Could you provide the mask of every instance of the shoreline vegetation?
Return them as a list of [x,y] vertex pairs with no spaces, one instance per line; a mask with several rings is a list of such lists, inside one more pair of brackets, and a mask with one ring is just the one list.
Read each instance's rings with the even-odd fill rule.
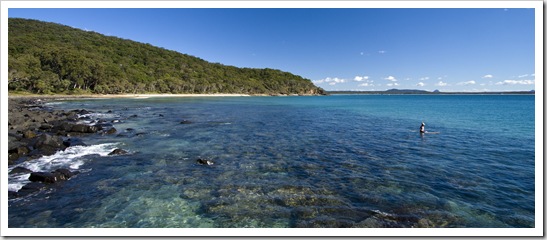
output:
[[194,56],[130,40],[113,37],[94,32],[82,30],[59,24],[19,18],[8,18],[8,89],[12,92],[23,92],[37,94],[63,94],[74,95],[159,93],[164,94],[217,94],[280,95],[323,95],[325,90],[314,85],[311,80],[295,74],[276,69],[238,67],[209,62]]

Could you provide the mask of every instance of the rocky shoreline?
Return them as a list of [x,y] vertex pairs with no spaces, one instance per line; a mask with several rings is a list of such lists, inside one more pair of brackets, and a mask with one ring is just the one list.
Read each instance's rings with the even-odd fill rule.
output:
[[[46,156],[50,156],[71,146],[86,146],[82,138],[95,134],[113,134],[117,131],[112,124],[104,120],[92,119],[88,116],[91,112],[84,109],[80,109],[68,111],[55,110],[45,105],[48,99],[32,97],[8,97],[8,163],[9,167]],[[8,174],[30,174],[29,179],[30,183],[25,185],[18,191],[9,191],[9,199],[22,197],[46,188],[55,183],[67,180],[79,172],[66,169],[56,169],[51,172],[37,172],[21,167],[14,167]],[[122,154],[127,152],[117,149],[111,154]],[[92,121],[90,123],[84,122],[84,120]]]

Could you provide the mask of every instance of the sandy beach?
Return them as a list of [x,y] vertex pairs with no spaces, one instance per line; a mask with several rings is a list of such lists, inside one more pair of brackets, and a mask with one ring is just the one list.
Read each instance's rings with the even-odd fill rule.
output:
[[45,98],[49,99],[54,98],[52,99],[77,98],[142,98],[165,97],[233,97],[254,96],[258,96],[260,95],[238,94],[97,94],[75,95],[61,95],[57,94],[53,95],[48,95],[26,94],[8,94],[8,98]]

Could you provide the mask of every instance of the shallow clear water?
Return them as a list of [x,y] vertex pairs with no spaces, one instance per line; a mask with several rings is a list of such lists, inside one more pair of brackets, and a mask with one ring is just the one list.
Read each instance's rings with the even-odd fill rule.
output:
[[[336,95],[316,97],[258,97],[105,99],[66,101],[51,107],[68,110],[84,108],[96,112],[92,117],[122,120],[114,125],[118,134],[83,138],[90,147],[52,159],[66,159],[55,163],[83,172],[51,189],[22,199],[9,200],[9,227],[535,227],[534,96],[426,95]],[[26,167],[45,168],[46,158],[27,163]],[[128,155],[106,156],[115,147],[130,151]],[[216,162],[211,167],[196,164],[197,158],[207,158]],[[421,135],[417,132],[422,121],[426,122],[426,130],[439,133]],[[23,180],[11,177],[10,188],[19,188]],[[191,124],[180,124],[187,119]]]

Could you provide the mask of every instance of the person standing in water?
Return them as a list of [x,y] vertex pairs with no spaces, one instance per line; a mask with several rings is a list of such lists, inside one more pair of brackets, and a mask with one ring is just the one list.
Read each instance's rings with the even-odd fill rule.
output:
[[421,134],[425,133],[425,124],[423,121],[420,128],[420,133],[423,133]]

